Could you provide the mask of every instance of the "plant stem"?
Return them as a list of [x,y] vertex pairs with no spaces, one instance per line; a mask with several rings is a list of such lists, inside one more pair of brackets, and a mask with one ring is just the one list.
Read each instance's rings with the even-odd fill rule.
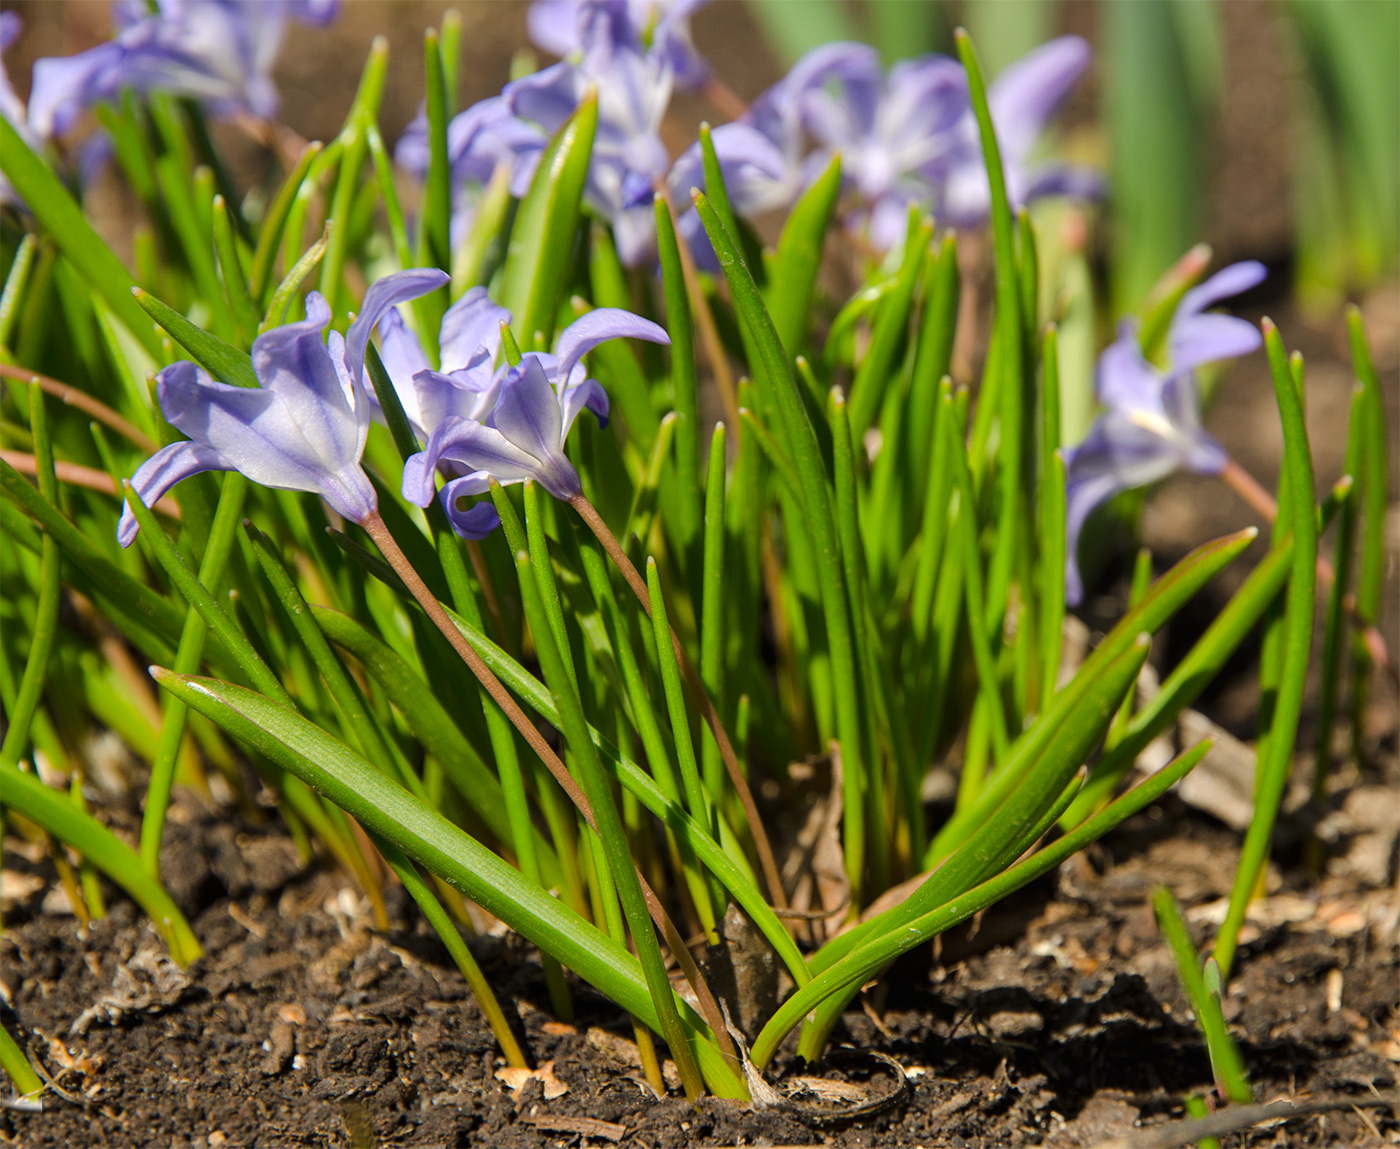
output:
[[[445,611],[399,547],[376,510],[359,524],[370,536],[422,608],[557,781],[596,834],[597,830],[592,810],[578,783],[491,669],[483,661]],[[638,875],[649,912],[681,970],[696,993],[703,1013],[724,1056],[737,1057],[717,1002],[676,927],[639,870]]]
[[31,383],[62,401],[65,405],[76,407],[123,436],[144,451],[154,452],[158,446],[146,433],[108,406],[78,388],[21,367],[0,363],[0,377],[12,379],[25,383]]
[[[744,809],[772,903],[779,909],[788,908],[782,882],[771,845],[759,815],[751,790],[739,764],[731,742],[695,668],[672,628],[672,642],[681,671],[714,738],[731,781]],[[600,542],[623,576],[650,619],[651,607],[648,588],[616,538],[586,496],[581,493],[568,500]]]

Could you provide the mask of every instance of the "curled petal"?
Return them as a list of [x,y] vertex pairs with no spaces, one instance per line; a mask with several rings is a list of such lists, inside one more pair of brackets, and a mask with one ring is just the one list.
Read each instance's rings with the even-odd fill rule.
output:
[[562,443],[562,425],[559,401],[543,365],[535,354],[526,354],[519,366],[508,370],[492,418],[493,425],[512,445],[541,462],[557,453]]
[[[853,42],[837,42],[818,46],[798,60],[784,81],[788,97],[799,102],[806,125],[815,137],[827,146],[841,149],[855,144],[873,128],[881,87],[881,70],[877,51],[869,45]],[[827,90],[831,85],[839,88],[839,95]]]
[[[161,408],[169,422],[197,442],[214,450],[227,462],[227,469],[237,469],[253,481],[269,487],[317,492],[333,497],[326,489],[327,479],[348,468],[358,473],[358,449],[352,440],[350,453],[328,457],[319,453],[307,438],[294,412],[276,392],[263,388],[244,388],[218,383],[193,364],[183,360],[164,369],[158,377],[157,393]],[[320,348],[327,368],[334,374],[326,348]]]
[[371,332],[388,310],[396,305],[425,295],[449,282],[450,277],[439,269],[422,268],[404,271],[386,276],[376,281],[366,292],[361,308],[346,337],[346,352],[347,364],[357,384],[362,380],[364,359]]
[[471,420],[450,416],[441,421],[434,430],[424,451],[412,456],[405,462],[402,489],[405,499],[421,507],[429,506],[434,496],[434,472],[440,461],[452,462],[468,472],[479,472],[493,476],[503,484],[539,477],[541,462],[520,449],[497,430]]
[[1100,401],[1112,409],[1125,411],[1136,410],[1160,411],[1160,395],[1162,375],[1144,358],[1135,328],[1132,323],[1125,321],[1120,325],[1118,337],[1100,356],[1096,371],[1096,390]]
[[417,336],[406,324],[397,308],[389,308],[381,317],[378,324],[380,339],[380,355],[390,379],[394,381],[397,389],[402,381],[411,380],[418,372],[429,368],[430,364]]
[[563,392],[561,397],[562,417],[562,434],[566,438],[578,414],[585,408],[593,412],[598,421],[600,427],[607,427],[610,408],[608,396],[600,383],[593,379],[586,379],[583,383],[568,387]]
[[1083,580],[1078,561],[1078,542],[1084,526],[1091,512],[1125,489],[1112,474],[1090,475],[1066,486],[1067,534],[1065,593],[1067,604],[1077,606],[1083,601],[1084,591]]
[[578,0],[534,0],[527,12],[527,28],[530,40],[541,49],[559,57],[570,56],[578,47]]
[[483,358],[475,366],[447,373],[422,370],[412,380],[417,408],[421,414],[420,426],[428,434],[444,417],[455,416],[486,422],[494,406],[498,388],[490,369],[490,361]]
[[489,477],[482,471],[448,482],[439,493],[440,502],[448,519],[456,533],[466,538],[475,540],[485,538],[499,526],[500,518],[495,506],[489,501],[479,502],[461,507],[458,501],[469,496],[485,493],[489,485]]
[[330,323],[330,308],[318,293],[312,292],[306,300],[307,319],[273,328],[255,339],[251,352],[254,369],[265,393],[276,398],[284,405],[291,426],[308,445],[312,456],[323,464],[336,465],[359,457],[359,413],[347,396],[332,357],[322,339],[321,331]]
[[619,308],[599,308],[585,314],[565,328],[558,337],[555,351],[559,361],[559,378],[567,379],[576,363],[593,348],[609,339],[625,337],[636,338],[666,345],[670,344],[669,336],[659,325]]
[[[232,466],[216,449],[191,441],[182,441],[167,445],[141,464],[131,479],[133,490],[145,505],[151,506],[161,498],[178,482],[194,474],[212,470],[233,470]],[[129,547],[139,532],[139,524],[125,501],[117,531],[118,541],[123,548]]]
[[502,91],[502,98],[513,115],[537,124],[548,133],[556,131],[574,111],[583,95],[588,82],[579,69],[569,63],[560,63],[508,83]]

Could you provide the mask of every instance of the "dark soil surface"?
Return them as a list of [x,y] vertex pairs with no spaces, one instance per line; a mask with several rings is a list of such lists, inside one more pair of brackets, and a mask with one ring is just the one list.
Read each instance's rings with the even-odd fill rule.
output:
[[[1049,879],[1017,896],[984,925],[908,956],[846,1019],[842,1041],[888,1054],[906,1071],[911,1088],[902,1104],[860,1123],[814,1128],[793,1111],[655,1097],[632,1065],[629,1022],[605,1000],[576,985],[574,1024],[553,1022],[537,956],[513,935],[475,937],[471,946],[514,1017],[539,1074],[512,1091],[490,1031],[446,952],[404,898],[389,903],[394,922],[387,935],[372,930],[365,901],[334,872],[302,865],[280,831],[234,828],[183,796],[166,859],[208,954],[185,974],[169,962],[161,942],[125,900],[85,930],[61,910],[46,857],[11,839],[3,859],[13,900],[0,949],[0,990],[62,1094],[38,1113],[0,1112],[0,1141],[21,1146],[565,1146],[613,1144],[658,1147],[824,1144],[844,1146],[1085,1146],[1180,1117],[1183,1096],[1210,1088],[1210,1066],[1148,906],[1152,882],[1172,885],[1201,941],[1219,918],[1235,862],[1236,836],[1175,800],[1142,816]],[[1340,841],[1328,878],[1317,888],[1273,875],[1270,895],[1258,903],[1226,1010],[1250,1067],[1256,1097],[1361,1101],[1394,1091],[1400,1054],[1400,973],[1392,830],[1384,885],[1367,890],[1352,841]],[[1225,1141],[1227,1145],[1400,1144],[1400,1113],[1344,1108]],[[1394,794],[1392,780],[1355,791],[1372,804]]]

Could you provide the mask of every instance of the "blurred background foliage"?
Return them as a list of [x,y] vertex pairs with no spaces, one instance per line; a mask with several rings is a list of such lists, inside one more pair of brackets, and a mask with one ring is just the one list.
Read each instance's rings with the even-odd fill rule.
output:
[[[955,23],[967,26],[993,73],[1062,30],[1079,32],[1095,43],[1099,62],[1096,99],[1106,168],[1111,178],[1111,297],[1116,314],[1130,311],[1177,256],[1200,237],[1210,214],[1212,188],[1231,165],[1220,153],[1229,143],[1219,128],[1234,109],[1222,106],[1243,83],[1255,88],[1248,103],[1275,106],[1272,115],[1247,127],[1262,135],[1275,163],[1291,161],[1292,272],[1303,304],[1320,310],[1335,307],[1347,291],[1363,289],[1396,268],[1400,250],[1400,5],[1390,0],[1287,0],[1283,3],[1224,3],[1220,0],[1102,0],[1088,4],[1035,0],[886,0],[858,5],[845,0],[747,0],[783,63],[827,39],[867,39],[890,60],[948,48]],[[1233,50],[1241,36],[1264,42],[1271,59]]]
[[[1249,255],[1291,275],[1304,308],[1322,314],[1395,272],[1400,258],[1400,3],[1395,0],[826,0],[719,0],[697,13],[694,32],[701,48],[740,96],[754,98],[806,49],[832,39],[862,39],[877,45],[888,60],[951,49],[953,27],[967,25],[993,74],[1036,44],[1066,31],[1086,36],[1095,46],[1095,66],[1073,94],[1062,120],[1061,150],[1102,167],[1110,179],[1107,226],[1098,230],[1094,252],[1114,315],[1127,314],[1178,256],[1204,237],[1223,260]],[[287,123],[308,138],[330,138],[338,128],[335,117],[353,93],[356,72],[343,61],[362,57],[372,36],[388,27],[392,76],[382,115],[387,138],[392,140],[421,100],[418,31],[441,20],[442,0],[366,0],[351,4],[331,31],[292,30],[279,72]],[[462,103],[493,95],[510,76],[517,47],[525,42],[525,1],[457,2],[463,18]],[[5,0],[25,20],[26,36],[9,56],[10,73],[23,89],[33,57],[77,51],[107,38],[106,4]],[[674,143],[679,151],[713,109],[696,98],[673,103]]]

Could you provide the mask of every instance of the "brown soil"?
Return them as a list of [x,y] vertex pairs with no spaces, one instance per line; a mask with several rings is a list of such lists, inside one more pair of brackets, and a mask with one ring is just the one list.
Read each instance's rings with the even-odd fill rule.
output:
[[[1152,882],[1170,883],[1203,941],[1235,867],[1236,836],[1174,801],[1137,818],[1094,851],[1009,903],[988,930],[946,939],[939,958],[926,948],[906,958],[846,1021],[843,1040],[889,1054],[910,1074],[906,1103],[861,1123],[812,1129],[793,1112],[653,1096],[638,1072],[615,1058],[627,1050],[631,1026],[610,1003],[576,985],[578,1016],[571,1027],[552,1021],[537,957],[515,936],[477,936],[471,947],[510,1009],[537,1067],[549,1063],[566,1092],[546,1100],[547,1074],[513,1093],[495,1074],[505,1064],[464,982],[407,899],[391,900],[393,928],[382,936],[371,929],[365,904],[334,872],[301,866],[288,839],[270,829],[235,829],[185,796],[165,858],[209,955],[182,975],[130,904],[118,898],[108,917],[83,929],[48,896],[14,906],[0,948],[0,989],[66,1099],[49,1098],[42,1113],[0,1112],[0,1141],[22,1146],[541,1146],[619,1143],[641,1147],[815,1144],[847,1146],[1079,1146],[1179,1117],[1182,1097],[1210,1088],[1210,1066],[1147,903]],[[1279,1097],[1365,1100],[1395,1088],[1400,1047],[1396,929],[1400,906],[1393,885],[1368,890],[1348,868],[1344,841],[1321,888],[1275,878],[1261,904],[1227,1008],[1261,1101]],[[1350,1145],[1400,1141],[1400,1113],[1346,1108],[1231,1141],[1227,1145]],[[48,862],[12,840],[3,860],[9,874],[53,877]]]

